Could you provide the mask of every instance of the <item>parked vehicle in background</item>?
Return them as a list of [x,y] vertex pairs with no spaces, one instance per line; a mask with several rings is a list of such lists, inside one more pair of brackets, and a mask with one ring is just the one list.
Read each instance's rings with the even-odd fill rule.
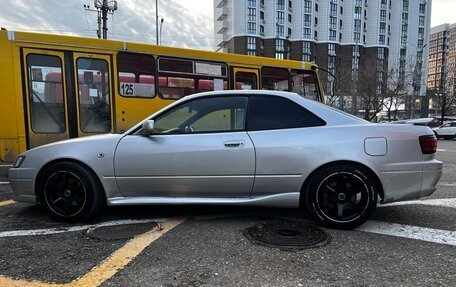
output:
[[456,138],[456,121],[452,121],[454,122],[449,122],[444,124],[439,127],[433,129],[433,131],[437,138],[442,138],[447,140],[449,139]]

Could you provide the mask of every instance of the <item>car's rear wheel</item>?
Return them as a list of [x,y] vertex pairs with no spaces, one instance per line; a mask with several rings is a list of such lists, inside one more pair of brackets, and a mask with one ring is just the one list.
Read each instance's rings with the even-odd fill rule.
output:
[[365,222],[376,206],[377,202],[378,187],[376,182],[369,171],[363,167],[351,164],[335,164],[323,168],[317,171],[310,180],[306,190],[306,199],[307,207],[313,218],[320,224],[330,227],[342,229],[350,229],[358,226]]
[[46,169],[39,180],[38,189],[41,202],[54,218],[62,221],[73,222],[84,221],[95,215],[102,207],[104,198],[102,189],[97,177],[88,169],[82,165],[74,162],[59,162]]

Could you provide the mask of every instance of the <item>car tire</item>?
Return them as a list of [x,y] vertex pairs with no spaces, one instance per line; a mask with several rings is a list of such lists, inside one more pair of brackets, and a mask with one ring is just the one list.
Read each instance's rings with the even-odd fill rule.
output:
[[89,219],[98,213],[103,205],[105,198],[103,190],[96,175],[90,170],[81,164],[73,162],[60,162],[52,165],[46,169],[40,178],[38,185],[38,190],[41,203],[54,218],[60,221],[71,222],[81,222]]
[[305,191],[307,208],[313,219],[320,224],[328,227],[340,229],[352,229],[364,223],[375,208],[377,203],[377,199],[379,188],[370,171],[363,167],[352,164],[334,164],[320,169],[312,176]]

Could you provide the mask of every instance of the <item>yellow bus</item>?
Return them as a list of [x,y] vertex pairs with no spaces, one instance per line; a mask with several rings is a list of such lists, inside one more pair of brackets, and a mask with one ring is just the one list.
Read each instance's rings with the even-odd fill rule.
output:
[[0,30],[0,161],[12,162],[20,152],[34,147],[60,140],[103,133],[121,133],[152,113],[180,98],[197,92],[230,89],[249,89],[290,90],[312,99],[323,102],[323,96],[320,82],[317,76],[317,66],[313,63],[194,50],[127,42],[58,35]]

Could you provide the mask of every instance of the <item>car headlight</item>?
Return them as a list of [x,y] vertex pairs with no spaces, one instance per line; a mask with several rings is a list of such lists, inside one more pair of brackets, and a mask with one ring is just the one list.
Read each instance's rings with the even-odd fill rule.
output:
[[23,162],[24,162],[25,158],[25,156],[18,156],[15,162],[14,163],[13,167],[16,168],[20,167]]

